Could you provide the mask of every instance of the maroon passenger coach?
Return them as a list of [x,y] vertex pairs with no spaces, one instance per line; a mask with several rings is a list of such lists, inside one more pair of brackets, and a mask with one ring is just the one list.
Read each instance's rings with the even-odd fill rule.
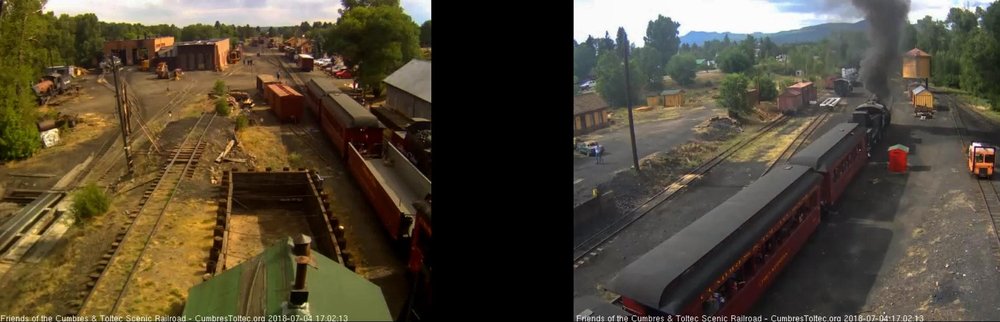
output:
[[823,175],[822,192],[822,201],[824,205],[831,205],[837,202],[850,183],[867,162],[868,158],[868,150],[865,129],[856,123],[841,123],[817,139],[807,147],[793,156],[788,163],[809,167]]
[[623,269],[611,283],[610,290],[620,294],[624,309],[639,316],[694,315],[725,315],[745,313],[769,286],[802,246],[820,222],[820,187],[823,177],[806,166],[784,165],[770,172]]

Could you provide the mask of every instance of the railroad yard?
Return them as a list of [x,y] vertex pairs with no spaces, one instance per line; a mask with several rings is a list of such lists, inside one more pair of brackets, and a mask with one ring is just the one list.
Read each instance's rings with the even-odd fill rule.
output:
[[[94,70],[74,81],[83,85],[80,94],[51,107],[65,114],[81,114],[81,120],[55,147],[44,149],[29,160],[10,162],[0,167],[0,196],[15,191],[40,191],[39,199],[59,200],[39,206],[46,208],[31,224],[16,222],[21,207],[14,203],[0,203],[0,225],[25,229],[4,234],[0,275],[0,312],[12,315],[58,314],[181,315],[190,289],[210,277],[217,266],[220,273],[256,256],[266,248],[289,237],[304,234],[312,236],[318,250],[337,254],[336,260],[379,287],[393,317],[402,312],[411,293],[406,257],[388,233],[332,142],[325,136],[317,118],[307,111],[298,123],[280,122],[257,89],[257,75],[280,75],[280,81],[306,94],[304,85],[312,79],[329,79],[346,92],[352,91],[350,79],[335,79],[318,69],[304,73],[279,50],[247,44],[243,52],[256,64],[233,63],[224,71],[185,71],[179,80],[158,79],[154,73],[127,66],[121,75],[128,88],[130,106],[144,123],[132,129],[132,146],[135,175],[120,181],[127,169],[115,107],[115,92],[110,74],[99,82],[100,72]],[[235,135],[240,144],[225,157],[239,162],[213,162],[233,140],[237,109],[228,117],[216,114],[210,93],[216,80],[224,80],[227,90],[247,92],[256,104],[249,113],[253,125]],[[72,197],[64,191],[91,181],[112,191],[110,211],[82,225],[66,212]],[[310,187],[293,196],[253,187],[270,185],[278,179],[238,179],[249,176],[278,176],[282,173],[299,176],[288,187]],[[309,208],[279,206],[290,199],[310,204]]]
[[[914,118],[904,98],[893,108],[893,124],[884,141],[873,147],[871,159],[848,188],[833,213],[825,216],[816,231],[747,315],[919,314],[928,319],[990,320],[1000,316],[1000,310],[994,305],[1000,286],[993,282],[1000,278],[1000,255],[992,212],[996,204],[997,180],[978,180],[968,175],[961,151],[971,141],[988,141],[1000,127],[946,94],[940,94],[941,104],[935,117],[925,120]],[[805,145],[837,124],[850,120],[850,107],[861,104],[866,98],[857,92],[829,113],[816,109],[786,121],[780,119],[753,131],[772,132],[774,136],[795,137],[784,144],[747,144],[753,148],[749,158],[731,157],[718,163],[702,177],[693,181],[664,201],[672,189],[609,226],[586,242],[579,242],[574,252],[574,295],[580,312],[595,295],[609,302],[618,296],[607,290],[608,283],[626,266],[756,180],[770,165],[787,161],[787,155],[805,140]],[[888,173],[886,147],[900,143],[910,148],[909,170],[905,174]],[[830,91],[820,91],[821,97],[837,96]]]

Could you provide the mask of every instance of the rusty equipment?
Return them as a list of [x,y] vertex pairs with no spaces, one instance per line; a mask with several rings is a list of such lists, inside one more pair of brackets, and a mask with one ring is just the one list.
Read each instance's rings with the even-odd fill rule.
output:
[[148,59],[144,59],[143,61],[142,59],[139,69],[141,71],[149,71],[150,67],[150,60]]
[[156,71],[157,77],[160,79],[170,79],[167,64],[164,62],[159,62],[157,66]]

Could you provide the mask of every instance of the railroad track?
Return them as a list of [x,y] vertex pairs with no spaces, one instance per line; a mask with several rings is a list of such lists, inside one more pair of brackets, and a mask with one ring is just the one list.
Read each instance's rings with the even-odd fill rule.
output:
[[[1000,192],[993,183],[992,179],[982,180],[984,179],[975,178],[981,195],[985,203],[987,212],[990,218],[994,234],[999,244],[1000,242],[1000,233],[997,229],[1000,225]],[[948,98],[951,103],[951,107],[950,111],[958,133],[961,145],[963,148],[968,146],[971,142],[966,132],[967,128],[961,117],[960,104],[956,101],[954,97],[949,95]]]
[[[289,124],[289,128],[293,134],[295,134],[298,139],[308,145],[324,163],[329,163],[332,161],[325,156],[323,140],[316,137],[299,124]],[[286,78],[290,80],[291,86],[304,93],[305,85],[303,81],[294,74],[289,71],[285,65],[280,62],[281,57],[272,55],[268,57],[267,61],[276,66],[282,72],[286,75]]]
[[758,139],[772,129],[788,121],[788,117],[783,115],[763,127],[751,136],[729,147],[672,183],[649,199],[597,233],[574,247],[574,262],[578,263],[591,252],[615,236],[636,221],[666,201],[670,199],[679,191],[698,178],[702,176],[740,150]]
[[820,115],[816,116],[809,122],[806,128],[798,133],[791,143],[787,145],[778,158],[770,162],[766,168],[762,173],[760,177],[762,177],[772,170],[776,165],[787,161],[805,145],[805,143],[832,114],[829,110],[823,110]]
[[[129,219],[117,234],[109,250],[104,254],[93,272],[89,275],[91,280],[87,283],[85,294],[78,308],[72,307],[71,316],[79,313],[112,315],[117,312],[127,294],[134,275],[142,264],[143,257],[156,233],[172,199],[184,179],[190,176],[191,170],[205,145],[204,139],[217,113],[203,113],[191,130],[185,135],[184,139],[173,152],[172,158],[160,169],[158,177],[153,182],[153,186],[147,189],[140,200],[138,210],[125,212]],[[197,135],[196,141],[191,140]]]

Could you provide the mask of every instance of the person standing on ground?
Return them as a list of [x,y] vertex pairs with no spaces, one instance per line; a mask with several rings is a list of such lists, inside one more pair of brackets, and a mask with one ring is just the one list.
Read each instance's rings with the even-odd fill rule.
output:
[[602,145],[598,144],[597,144],[595,148],[595,153],[597,160],[597,164],[602,164],[602,157],[603,151],[604,149]]

